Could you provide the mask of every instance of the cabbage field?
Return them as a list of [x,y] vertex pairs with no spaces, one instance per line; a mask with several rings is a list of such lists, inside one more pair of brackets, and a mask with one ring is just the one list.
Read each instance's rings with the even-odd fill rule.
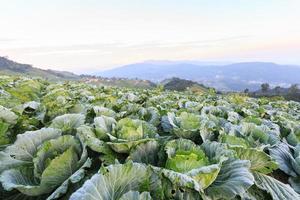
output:
[[296,102],[262,98],[256,99],[236,94],[218,95],[210,91],[203,94],[195,94],[187,92],[164,91],[160,88],[149,90],[119,88],[90,85],[78,82],[51,83],[44,80],[19,77],[0,76],[0,198],[8,200],[27,199],[114,200],[157,200],[172,199],[185,200],[202,199],[206,200],[225,199],[260,200],[264,199],[287,200],[295,200],[300,198],[300,104]]

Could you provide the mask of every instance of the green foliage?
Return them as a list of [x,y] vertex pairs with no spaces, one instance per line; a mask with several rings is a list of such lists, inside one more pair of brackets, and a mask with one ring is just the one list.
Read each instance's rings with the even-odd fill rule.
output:
[[6,199],[105,199],[109,200],[144,199],[154,200],[176,199],[300,199],[300,103],[269,98],[255,99],[239,94],[218,95],[212,90],[202,93],[170,91],[157,88],[152,90],[93,86],[88,84],[67,82],[63,83],[50,83],[44,80],[19,77],[0,76],[0,196]]

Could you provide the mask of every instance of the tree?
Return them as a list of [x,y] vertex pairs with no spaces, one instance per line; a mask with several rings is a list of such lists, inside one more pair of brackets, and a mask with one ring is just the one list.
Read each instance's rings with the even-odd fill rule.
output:
[[293,86],[292,84],[288,90],[287,99],[291,100],[300,101],[300,89],[299,89],[297,84],[293,84]]
[[281,87],[280,86],[276,86],[274,89],[274,90],[277,96],[278,95],[280,94]]
[[249,89],[247,87],[244,91],[244,93],[249,93]]
[[266,92],[270,89],[270,85],[267,83],[263,83],[262,85],[261,83],[261,88],[262,92]]
[[290,86],[289,91],[290,94],[294,94],[299,93],[300,89],[299,91],[298,84],[294,84]]

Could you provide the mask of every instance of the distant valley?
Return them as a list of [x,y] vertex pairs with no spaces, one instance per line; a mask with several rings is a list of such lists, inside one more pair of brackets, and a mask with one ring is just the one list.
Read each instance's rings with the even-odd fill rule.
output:
[[292,84],[300,83],[300,66],[286,65],[282,65],[264,62],[251,62],[227,64],[213,63],[214,62],[207,63],[195,62],[191,63],[173,62],[146,62],[142,63],[132,64],[109,70],[95,73],[93,74],[105,77],[116,77],[135,78],[146,79],[157,83],[167,78],[177,77],[194,81],[224,91],[241,91],[247,88],[252,91],[259,89],[261,84],[266,82],[273,86],[289,87]]

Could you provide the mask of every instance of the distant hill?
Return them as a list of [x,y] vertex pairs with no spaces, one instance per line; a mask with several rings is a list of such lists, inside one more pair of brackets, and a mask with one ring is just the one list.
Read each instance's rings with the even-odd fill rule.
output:
[[190,89],[204,92],[205,90],[209,89],[204,86],[196,82],[188,80],[178,78],[174,77],[175,78],[167,79],[161,82],[161,83],[164,87],[164,89],[169,90],[186,91],[184,90]]
[[18,75],[34,77],[41,77],[50,80],[76,80],[80,78],[79,76],[70,72],[62,71],[49,70],[45,70],[33,67],[31,65],[27,64],[23,64],[12,61],[5,57],[0,57],[0,74],[13,75]]
[[106,71],[98,72],[97,75],[108,77],[119,77],[147,79],[151,81],[158,82],[168,78],[177,77],[194,81],[225,91],[241,91],[247,88],[253,91],[259,89],[261,84],[267,82],[274,86],[278,85],[284,87],[290,86],[291,84],[300,83],[300,66],[284,65],[280,65],[272,63],[262,62],[250,62],[230,64],[220,64],[198,63],[158,62],[147,62],[128,65]]
[[135,88],[139,88],[148,89],[156,87],[156,84],[150,81],[146,80],[138,79],[116,78],[109,78],[87,75],[77,75],[73,73],[65,71],[45,70],[33,67],[28,64],[23,64],[10,60],[5,57],[0,57],[0,74],[9,75],[23,76],[34,77],[40,77],[52,81],[57,81],[57,80],[61,81],[68,80],[80,81],[97,85],[102,85],[122,87]]

